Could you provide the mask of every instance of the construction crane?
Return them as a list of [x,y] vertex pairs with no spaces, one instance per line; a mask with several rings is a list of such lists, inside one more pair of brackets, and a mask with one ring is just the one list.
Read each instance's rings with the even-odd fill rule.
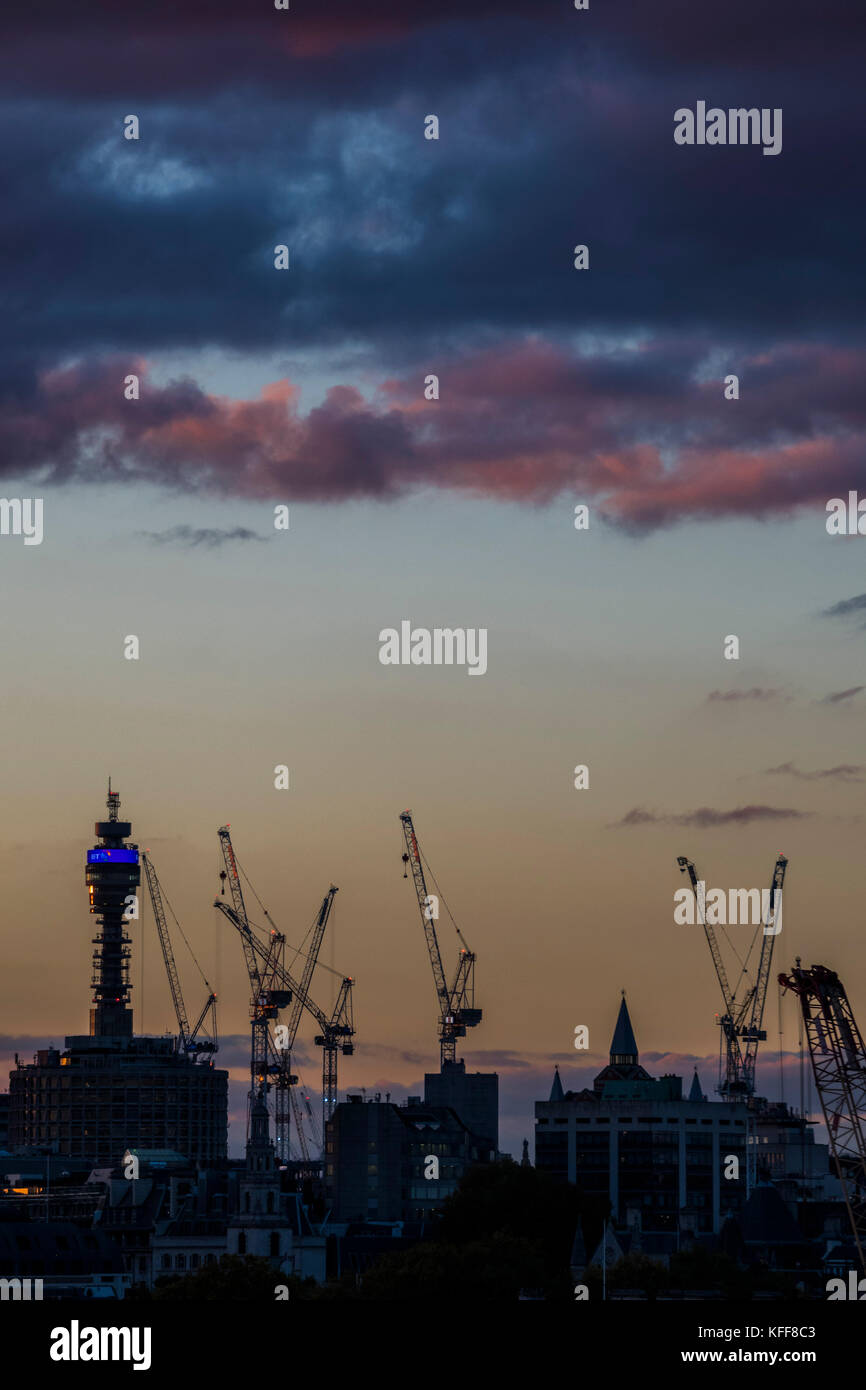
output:
[[866,1113],[866,1049],[843,985],[837,973],[827,967],[815,965],[810,969],[802,968],[799,956],[790,974],[779,973],[778,982],[799,997],[815,1082],[844,1197],[861,1267],[866,1272],[866,1145],[862,1121]]
[[434,900],[428,893],[420,851],[411,814],[408,810],[400,814],[406,848],[402,856],[404,877],[408,877],[407,866],[411,868],[435,984],[440,1013],[438,1029],[441,1067],[456,1061],[456,1038],[465,1036],[467,1028],[478,1026],[482,1018],[482,1010],[474,1006],[474,973],[476,957],[469,949],[455,921],[455,929],[462,944],[453,984],[448,988],[434,923],[437,912]]
[[[676,858],[680,871],[688,874],[695,895],[699,916],[710,950],[723,999],[724,1011],[719,1017],[725,1044],[725,1076],[718,1089],[723,1098],[728,1101],[749,1100],[753,1097],[758,1046],[767,1036],[762,1025],[774,945],[781,923],[781,896],[788,860],[780,854],[776,861],[771,882],[767,922],[761,927],[761,947],[755,983],[748,989],[742,1002],[738,1003],[731,988],[713,925],[707,919],[704,897],[693,861],[684,856]],[[744,964],[737,988],[747,972]],[[773,931],[765,930],[772,921]]]
[[275,1144],[278,1157],[288,1160],[290,1153],[290,1111],[295,1123],[295,1130],[302,1158],[307,1162],[309,1155],[299,1102],[294,1090],[298,1078],[291,1073],[291,1056],[304,1006],[303,1001],[307,998],[334,899],[338,890],[336,886],[331,885],[322,903],[313,927],[312,936],[298,988],[294,993],[281,1046],[281,1066],[276,1079],[275,1108]]
[[[303,1007],[319,1025],[321,1032],[314,1037],[314,1043],[323,1048],[323,1125],[327,1125],[338,1099],[338,1055],[353,1055],[354,1045],[351,1040],[355,1033],[352,1003],[353,978],[345,977],[341,982],[336,1001],[330,1017],[308,995],[304,998]],[[274,979],[285,985],[285,992],[292,996],[299,988],[298,983],[280,960],[275,963],[269,955],[267,946],[250,933],[248,940],[254,955],[268,967]],[[243,935],[243,928],[233,908],[217,899],[214,905]],[[271,1043],[272,1064],[266,1069],[270,1075],[279,1075],[283,1066],[282,1053]]]
[[[161,888],[157,874],[148,853],[143,851],[141,858],[144,867],[153,911],[179,1030],[177,1044],[179,1050],[195,1056],[215,1052],[218,1048],[216,1010],[216,995],[211,991],[193,1028],[189,1026],[181,985],[173,953]],[[211,1013],[211,1039],[198,1038],[208,1012]]]
[[270,1034],[271,1025],[292,998],[291,988],[286,988],[279,973],[284,960],[285,938],[280,932],[271,931],[266,944],[262,945],[254,936],[248,919],[235,856],[230,836],[230,829],[227,824],[218,831],[225,867],[220,876],[224,883],[228,880],[234,906],[230,909],[218,899],[215,905],[229,914],[241,937],[251,989],[251,1080],[247,1117],[247,1134],[253,1109],[259,1098],[267,1105],[267,1093],[270,1087],[269,1077],[277,1068],[272,1061],[273,1046]]
[[[219,877],[229,884],[233,904],[231,908],[218,897],[213,905],[235,926],[241,936],[254,1000],[257,991],[268,996],[264,1006],[269,1008],[279,996],[284,1000],[260,1022],[255,1046],[256,1062],[266,1090],[271,1088],[267,1076],[275,1076],[281,1089],[293,1085],[283,1050],[276,1047],[270,1036],[270,1023],[276,1018],[278,1010],[295,998],[300,998],[302,1008],[311,1015],[321,1030],[313,1041],[323,1048],[323,1119],[326,1126],[337,1102],[338,1054],[352,1055],[355,1047],[351,1040],[355,1033],[351,993],[354,981],[349,976],[342,979],[334,1009],[329,1017],[314,1001],[285,965],[284,953],[285,938],[272,928],[264,939],[255,933],[247,915],[236,857],[231,842],[229,826],[224,826],[218,831],[225,865]],[[321,928],[323,934],[336,889],[325,896],[330,899]],[[288,1156],[287,1134],[281,1136],[284,1156]]]

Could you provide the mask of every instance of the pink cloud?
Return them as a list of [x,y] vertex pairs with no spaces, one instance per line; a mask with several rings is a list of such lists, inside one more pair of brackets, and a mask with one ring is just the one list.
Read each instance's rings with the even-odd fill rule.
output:
[[[184,489],[253,497],[291,497],[327,501],[365,495],[386,498],[422,484],[538,504],[563,494],[593,504],[611,521],[642,530],[688,518],[778,515],[866,485],[866,410],[860,390],[866,354],[787,344],[737,362],[742,398],[726,402],[721,379],[695,381],[701,345],[659,342],[615,354],[580,356],[533,337],[430,366],[440,377],[440,400],[424,400],[424,372],[383,381],[372,403],[351,385],[333,385],[322,404],[302,414],[298,387],[287,380],[272,382],[252,401],[208,394],[188,378],[159,388],[150,382],[146,362],[104,360],[44,372],[29,398],[0,402],[0,453],[9,472],[48,467],[57,480],[142,479]],[[131,370],[141,377],[141,400],[124,401],[121,382]]]

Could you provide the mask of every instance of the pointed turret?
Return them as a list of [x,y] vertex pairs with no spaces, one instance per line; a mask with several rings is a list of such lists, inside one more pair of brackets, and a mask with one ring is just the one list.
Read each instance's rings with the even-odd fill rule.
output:
[[636,1066],[638,1062],[638,1050],[625,998],[623,992],[618,1018],[611,1045],[610,1054],[610,1065],[615,1066]]
[[609,1063],[595,1079],[592,1088],[598,1095],[602,1093],[607,1082],[632,1081],[651,1081],[650,1075],[639,1065],[638,1049],[623,990],[617,1021],[611,1044]]
[[706,1098],[702,1091],[698,1076],[697,1069],[695,1068],[692,1082],[688,1098],[690,1102],[698,1102],[705,1101]]
[[269,1134],[269,1116],[264,1094],[260,1091],[254,1101],[250,1116],[250,1132],[246,1147],[246,1165],[248,1174],[269,1175],[276,1171],[275,1148]]
[[560,1078],[558,1066],[555,1069],[555,1073],[549,1098],[550,1102],[557,1101],[562,1101],[564,1098],[564,1093]]

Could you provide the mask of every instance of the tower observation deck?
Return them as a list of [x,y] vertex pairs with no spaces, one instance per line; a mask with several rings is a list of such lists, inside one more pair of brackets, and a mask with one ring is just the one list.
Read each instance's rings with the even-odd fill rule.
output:
[[98,933],[93,939],[93,1005],[90,1011],[90,1035],[94,1037],[132,1037],[133,1015],[129,1000],[130,985],[129,978],[130,938],[127,933],[125,920],[140,879],[138,845],[125,843],[133,832],[131,822],[119,820],[120,796],[112,791],[109,779],[107,803],[108,819],[94,824],[98,843],[87,853],[85,878],[90,897],[90,912],[97,917]]

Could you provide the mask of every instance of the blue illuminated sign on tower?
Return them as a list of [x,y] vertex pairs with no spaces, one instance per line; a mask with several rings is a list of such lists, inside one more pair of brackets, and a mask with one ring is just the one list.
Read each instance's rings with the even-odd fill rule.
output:
[[122,848],[98,848],[87,851],[87,864],[104,863],[116,863],[139,864],[139,854],[137,850]]

